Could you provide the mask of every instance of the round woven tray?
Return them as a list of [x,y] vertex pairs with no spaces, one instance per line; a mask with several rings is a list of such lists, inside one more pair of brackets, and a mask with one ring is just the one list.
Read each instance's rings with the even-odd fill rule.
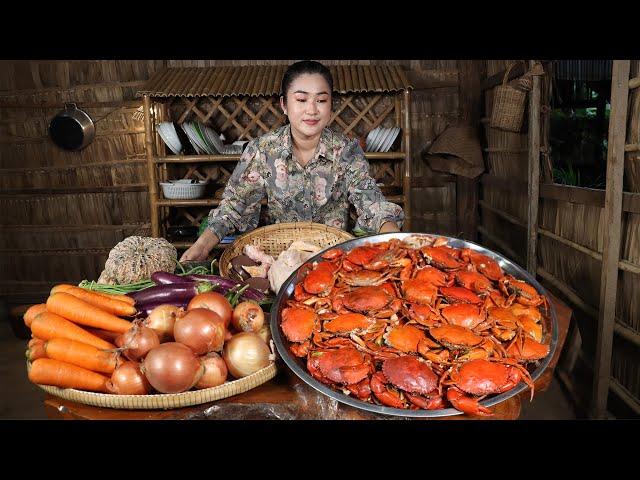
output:
[[275,363],[271,363],[270,365],[246,377],[225,383],[217,387],[174,394],[132,395],[120,395],[97,393],[71,389],[63,389],[58,387],[43,385],[37,385],[48,393],[64,399],[93,406],[118,409],[133,409],[137,410],[160,409],[169,409],[193,406],[222,399],[248,391],[270,380],[275,376],[277,371]]
[[300,240],[325,248],[353,239],[352,235],[345,231],[327,225],[310,222],[296,222],[292,223],[280,223],[259,228],[237,238],[221,255],[219,266],[221,276],[228,277],[231,270],[231,260],[242,253],[244,246],[249,244],[258,246],[266,253],[276,258],[280,253],[288,248],[293,241]]

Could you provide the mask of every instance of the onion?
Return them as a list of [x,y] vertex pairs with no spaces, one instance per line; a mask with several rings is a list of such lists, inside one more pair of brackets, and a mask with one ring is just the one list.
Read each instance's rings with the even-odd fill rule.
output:
[[200,358],[204,366],[204,374],[195,386],[196,389],[201,389],[215,387],[224,383],[227,379],[228,371],[226,364],[220,355],[214,352],[212,352]]
[[260,336],[252,332],[244,332],[234,335],[224,346],[223,357],[230,373],[236,378],[241,378],[249,375],[269,365],[270,361],[270,349]]
[[233,311],[232,320],[232,324],[237,330],[257,333],[261,329],[264,324],[264,314],[262,309],[255,301],[245,301],[238,304]]
[[187,306],[187,311],[197,308],[204,308],[213,311],[219,315],[223,320],[226,328],[228,328],[232,317],[233,309],[230,303],[222,294],[215,292],[206,292],[204,293],[198,294],[191,299]]
[[152,387],[162,393],[178,393],[186,391],[193,387],[200,379],[204,372],[204,367],[201,361],[188,346],[175,342],[167,342],[156,347],[149,352],[142,363],[142,370]]
[[133,327],[121,335],[116,341],[116,346],[121,347],[125,356],[130,360],[136,361],[142,358],[152,349],[160,345],[160,341],[155,331],[138,323],[134,323]]
[[110,393],[122,395],[145,395],[149,393],[152,388],[149,382],[141,370],[139,363],[131,361],[125,361],[116,368],[107,384],[107,389]]
[[257,333],[265,342],[268,346],[270,340],[272,339],[270,328],[268,324],[264,324],[260,330]]
[[184,314],[184,310],[174,305],[168,304],[164,304],[158,306],[152,310],[148,317],[144,320],[143,325],[155,331],[159,338],[161,343],[173,340],[173,331],[175,320]]
[[190,348],[198,355],[206,354],[212,351],[220,351],[223,347],[226,328],[223,321],[218,314],[210,310],[198,308],[188,311],[186,315],[176,320],[174,327],[174,335],[175,341],[184,344]]

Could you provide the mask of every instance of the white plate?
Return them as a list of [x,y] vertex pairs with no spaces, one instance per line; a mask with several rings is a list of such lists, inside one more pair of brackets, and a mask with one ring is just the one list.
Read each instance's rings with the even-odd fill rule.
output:
[[182,145],[176,133],[172,123],[168,122],[157,124],[157,130],[159,134],[164,142],[170,149],[174,154],[179,155],[182,149]]
[[380,152],[382,151],[382,147],[387,138],[389,134],[389,129],[385,128],[381,128],[381,133],[375,146],[375,150],[376,152]]
[[396,139],[399,132],[399,127],[394,127],[391,131],[383,146],[381,150],[383,152],[388,152],[391,147]]
[[194,139],[199,146],[203,153],[207,154],[209,153],[207,144],[203,139],[198,127],[197,122],[190,122],[189,127]]
[[376,152],[378,147],[380,138],[381,138],[384,131],[383,129],[379,127],[374,137],[373,138],[370,151],[372,152]]
[[185,122],[181,125],[190,142],[194,148],[197,154],[202,154],[206,153],[205,151],[201,149],[200,145],[198,143],[195,139],[188,122]]
[[373,144],[373,139],[380,127],[376,127],[368,133],[365,146],[366,151],[372,151],[371,148]]
[[198,122],[193,122],[192,125],[194,129],[201,147],[203,147],[207,154],[212,154],[216,153],[214,148],[207,139],[205,135],[203,129],[204,125]]
[[204,133],[207,139],[214,148],[216,154],[221,154],[223,149],[223,143],[218,134],[211,128],[205,125],[203,134]]

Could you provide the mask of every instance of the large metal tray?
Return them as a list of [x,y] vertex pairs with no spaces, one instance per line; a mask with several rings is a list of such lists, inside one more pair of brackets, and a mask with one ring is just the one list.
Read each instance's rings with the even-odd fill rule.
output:
[[[313,378],[307,371],[305,359],[295,357],[289,350],[290,343],[285,337],[280,327],[281,312],[286,306],[286,301],[292,297],[296,284],[304,278],[301,269],[297,269],[283,284],[271,309],[271,333],[278,352],[287,365],[299,377],[314,389],[342,403],[361,409],[381,414],[409,417],[441,417],[459,415],[463,413],[453,408],[434,410],[407,410],[378,405],[362,401],[334,390]],[[534,286],[539,294],[549,297],[546,291],[529,272],[497,253],[470,241],[443,236],[449,240],[448,245],[457,248],[470,248],[493,258],[497,261],[505,273],[527,282]],[[550,344],[550,351],[547,357],[539,361],[530,373],[534,381],[544,372],[554,354],[558,340],[558,324],[555,309],[552,303],[548,302],[550,310],[545,317],[545,335],[543,341]],[[444,237],[439,235],[408,233],[389,233],[357,238],[342,243],[330,248],[340,248],[347,251],[366,243],[384,242],[393,238],[404,239],[411,236],[426,235],[433,237]],[[498,404],[528,388],[522,381],[518,386],[501,394],[485,398],[480,404],[487,407]],[[314,256],[307,263],[319,260],[322,252]]]

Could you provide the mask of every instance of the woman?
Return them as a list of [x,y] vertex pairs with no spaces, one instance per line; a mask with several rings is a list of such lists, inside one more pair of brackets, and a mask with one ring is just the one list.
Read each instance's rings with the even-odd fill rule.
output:
[[375,181],[369,174],[369,165],[357,140],[349,138],[326,127],[331,117],[333,80],[329,69],[317,62],[301,61],[289,66],[282,79],[280,103],[289,123],[248,143],[227,185],[220,205],[211,211],[208,218],[208,227],[198,239],[182,256],[180,260],[204,260],[221,238],[235,231],[245,232],[255,229],[258,225],[262,198],[267,197],[269,223],[308,221],[325,224],[346,230],[349,218],[349,203],[354,204],[358,216],[356,227],[370,234],[400,231],[405,215],[400,206],[386,201]]

